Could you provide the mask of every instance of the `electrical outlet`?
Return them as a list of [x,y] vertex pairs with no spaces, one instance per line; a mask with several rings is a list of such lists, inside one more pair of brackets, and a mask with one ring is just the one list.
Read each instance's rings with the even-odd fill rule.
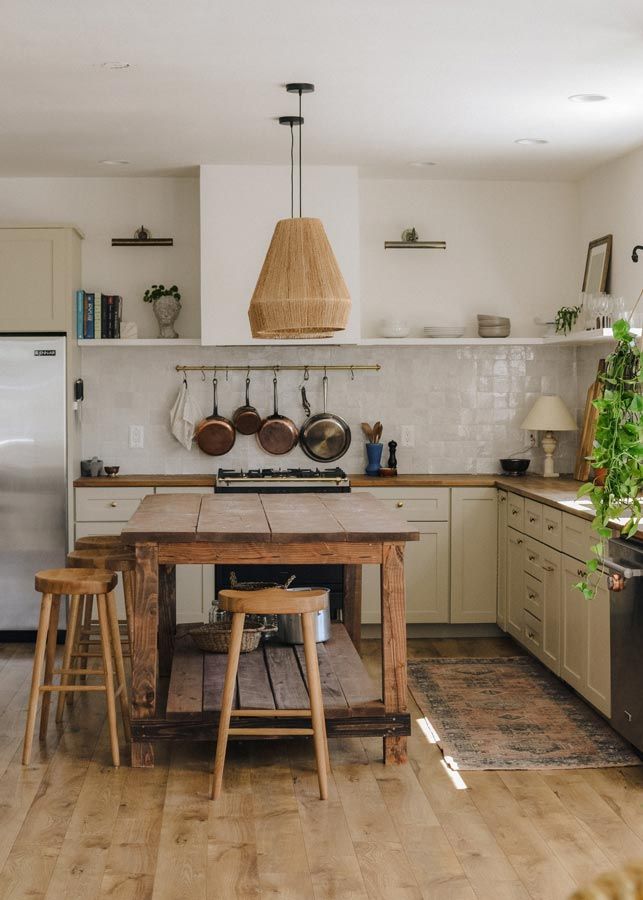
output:
[[415,445],[415,427],[412,425],[403,425],[400,429],[400,442],[402,447],[413,448]]
[[129,425],[129,448],[134,449],[144,449],[144,425]]
[[530,447],[534,449],[537,445],[536,437],[535,433],[530,433],[529,437],[530,441]]

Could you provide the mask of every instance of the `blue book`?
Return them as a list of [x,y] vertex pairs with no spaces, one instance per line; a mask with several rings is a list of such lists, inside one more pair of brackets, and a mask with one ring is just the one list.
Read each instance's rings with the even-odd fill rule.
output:
[[95,335],[95,317],[95,293],[86,292],[85,295],[85,330],[84,337],[88,339],[94,339]]
[[84,322],[84,290],[76,290],[76,320],[77,338],[83,338],[84,334],[83,322]]

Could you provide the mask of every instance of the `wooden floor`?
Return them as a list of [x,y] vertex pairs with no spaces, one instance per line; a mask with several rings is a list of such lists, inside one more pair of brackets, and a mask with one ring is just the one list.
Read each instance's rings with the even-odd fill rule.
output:
[[[412,702],[413,734],[409,740],[410,766],[382,767],[380,739],[331,739],[332,776],[328,803],[318,801],[311,745],[304,740],[231,744],[222,800],[212,803],[208,798],[212,748],[205,744],[160,746],[155,770],[112,769],[100,695],[80,697],[68,725],[60,733],[52,722],[46,744],[35,750],[31,767],[22,769],[20,756],[32,647],[0,644],[0,898],[48,898],[62,900],[99,898],[178,900],[224,900],[237,897],[330,898],[426,898],[430,900],[495,900],[536,898],[560,900],[597,873],[643,855],[643,772],[642,768],[534,772],[464,772],[461,779],[447,773],[438,751],[415,722],[421,715]],[[412,641],[409,649],[412,656],[514,654],[517,648],[506,639]],[[378,666],[377,642],[365,642],[364,657],[374,675]]]

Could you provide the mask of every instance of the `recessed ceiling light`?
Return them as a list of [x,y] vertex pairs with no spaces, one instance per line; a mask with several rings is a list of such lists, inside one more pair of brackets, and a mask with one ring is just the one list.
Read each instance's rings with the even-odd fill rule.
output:
[[568,97],[569,101],[580,103],[591,103],[605,101],[609,99],[607,96],[593,93],[583,93],[579,94],[575,94]]
[[125,69],[130,68],[130,64],[126,62],[120,61],[107,61],[102,63],[101,64],[101,68],[110,69]]
[[435,166],[437,163],[430,161],[415,161],[408,164],[415,167],[428,167]]
[[521,145],[542,145],[550,143],[547,139],[530,138],[522,138],[514,141],[514,143]]
[[103,165],[114,166],[124,166],[129,164],[129,161],[125,160],[109,160],[105,159],[98,162]]

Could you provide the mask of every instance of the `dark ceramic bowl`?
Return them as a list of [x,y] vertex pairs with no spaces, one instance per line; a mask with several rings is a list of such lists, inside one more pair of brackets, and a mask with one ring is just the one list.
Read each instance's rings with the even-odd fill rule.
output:
[[504,473],[514,475],[520,475],[526,472],[530,464],[530,459],[523,459],[517,458],[515,459],[500,459],[501,466]]

